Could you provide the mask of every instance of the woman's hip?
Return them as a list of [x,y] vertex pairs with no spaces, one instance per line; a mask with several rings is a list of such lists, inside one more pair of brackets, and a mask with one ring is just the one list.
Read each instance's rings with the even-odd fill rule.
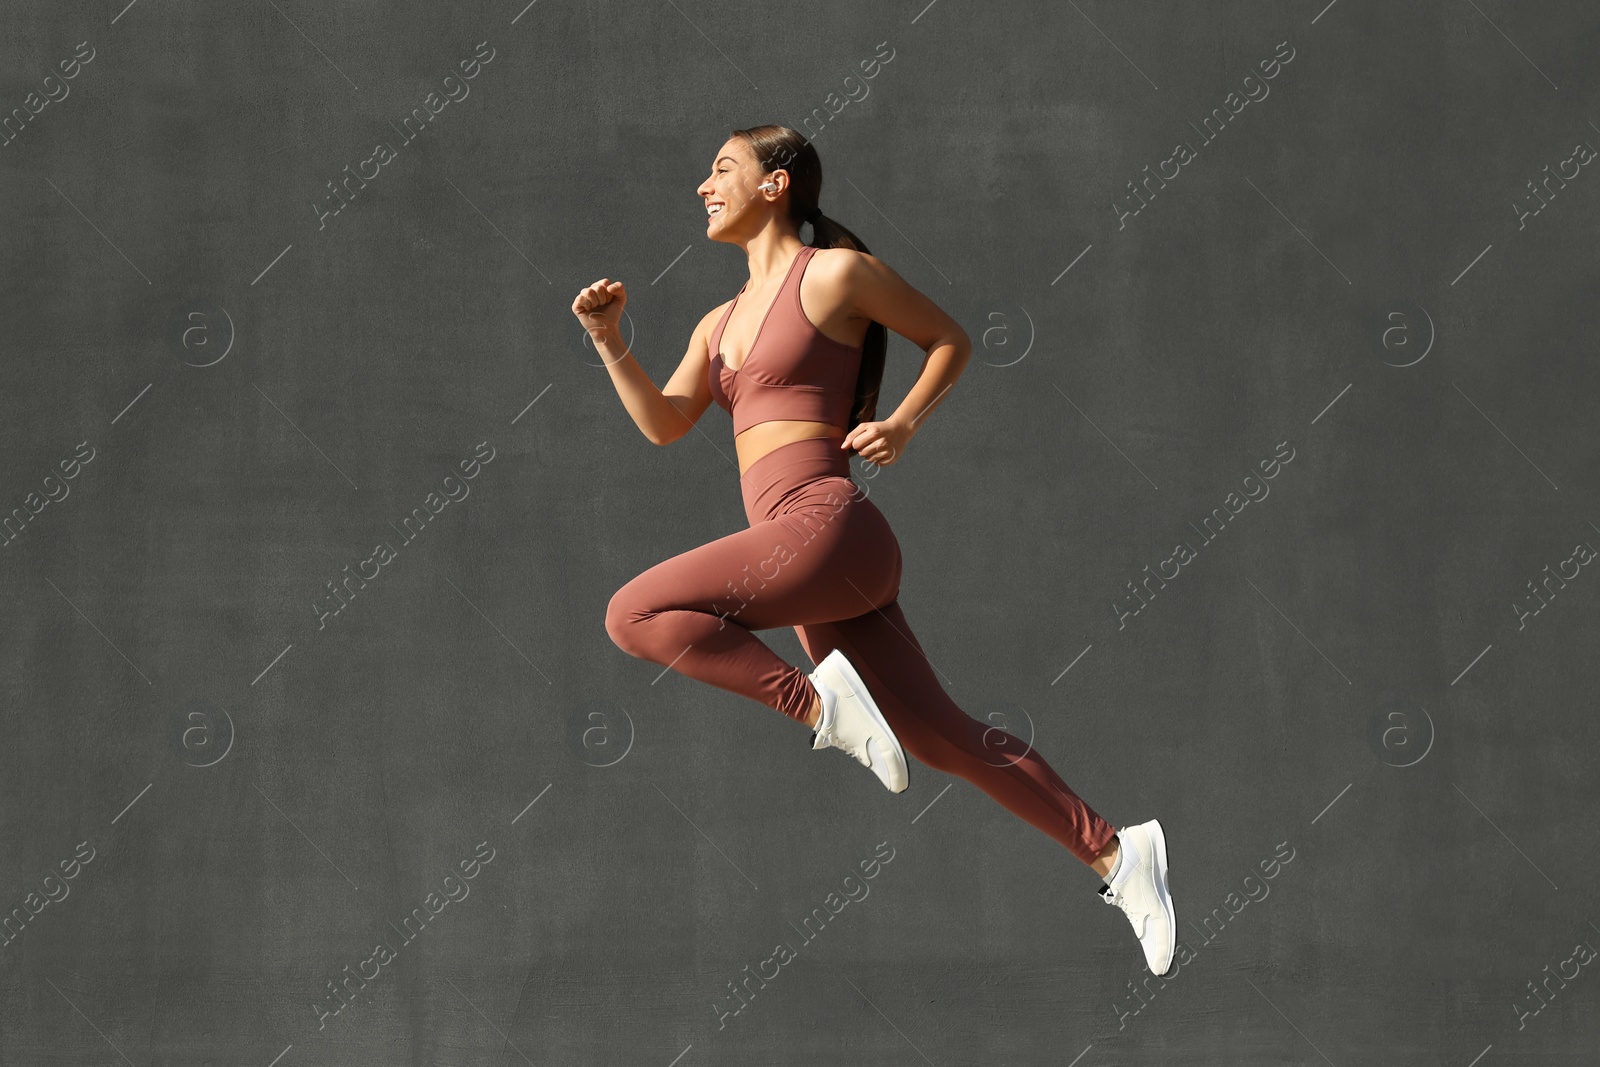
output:
[[747,520],[751,525],[773,517],[794,507],[800,497],[812,495],[809,487],[817,481],[831,478],[849,480],[848,453],[841,449],[837,438],[815,437],[789,442],[771,450],[756,460],[739,478]]

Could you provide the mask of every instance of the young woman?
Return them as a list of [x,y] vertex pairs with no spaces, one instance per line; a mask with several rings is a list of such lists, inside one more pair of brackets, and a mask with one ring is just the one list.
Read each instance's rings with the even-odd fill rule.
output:
[[[962,777],[1061,844],[1106,881],[1098,893],[1128,915],[1153,973],[1169,971],[1176,935],[1164,836],[1157,820],[1116,830],[1078,797],[1031,746],[964,713],[945,693],[897,604],[903,559],[888,521],[849,476],[849,452],[881,467],[894,463],[963,370],[971,344],[961,326],[817,207],[823,172],[813,145],[791,128],[768,125],[732,131],[700,188],[709,239],[739,246],[747,256],[751,278],[733,300],[704,315],[692,333],[687,352],[665,389],[658,389],[622,342],[618,326],[627,295],[621,283],[604,278],[580,291],[571,308],[596,343],[624,406],[649,441],[664,445],[683,437],[714,400],[731,412],[748,528],[664,561],[625,584],[609,602],[605,629],[623,651],[759,702],[811,727],[811,748],[838,747],[871,769],[892,793],[907,788],[906,751],[930,767]],[[929,353],[919,380],[893,414],[875,419],[889,328]],[[816,668],[808,675],[783,660],[752,632],[792,625]],[[811,246],[798,237],[804,222],[813,228]]]

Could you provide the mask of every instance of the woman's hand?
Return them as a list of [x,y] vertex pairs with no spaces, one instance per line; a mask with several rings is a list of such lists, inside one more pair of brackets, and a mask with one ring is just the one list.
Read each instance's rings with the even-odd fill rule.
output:
[[604,278],[580,291],[572,305],[571,310],[598,346],[610,339],[620,340],[620,318],[627,299],[623,283]]
[[841,441],[841,448],[849,449],[853,448],[862,459],[880,466],[890,466],[902,456],[915,431],[892,418],[886,420],[859,424]]

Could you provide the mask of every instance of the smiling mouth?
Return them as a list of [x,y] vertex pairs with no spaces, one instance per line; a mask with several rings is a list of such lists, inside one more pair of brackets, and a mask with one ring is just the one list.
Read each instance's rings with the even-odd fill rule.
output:
[[724,212],[726,208],[724,204],[718,203],[714,203],[707,206],[708,218],[716,217]]

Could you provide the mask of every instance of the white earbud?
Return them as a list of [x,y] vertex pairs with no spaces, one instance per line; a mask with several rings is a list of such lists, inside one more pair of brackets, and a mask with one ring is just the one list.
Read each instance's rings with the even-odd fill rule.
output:
[[777,187],[775,183],[768,182],[757,187],[761,190],[771,189],[776,190]]

